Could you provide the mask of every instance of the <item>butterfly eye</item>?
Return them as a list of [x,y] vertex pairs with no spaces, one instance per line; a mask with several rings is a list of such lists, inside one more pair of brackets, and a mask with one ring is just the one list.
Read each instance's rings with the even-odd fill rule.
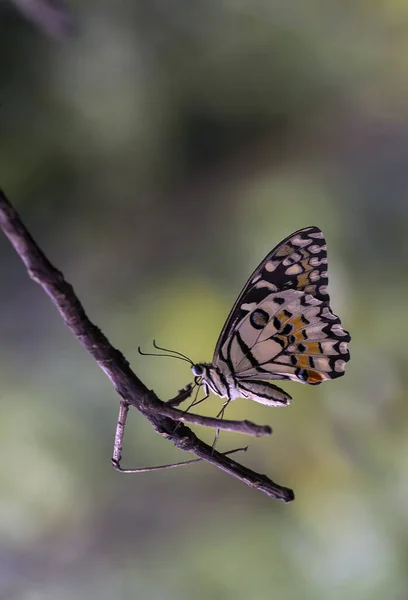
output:
[[203,375],[204,371],[203,367],[202,367],[199,365],[193,365],[192,370],[193,374],[197,377],[201,377]]
[[267,324],[269,320],[269,314],[263,310],[256,310],[251,314],[250,319],[250,321],[252,325],[255,329],[263,329]]

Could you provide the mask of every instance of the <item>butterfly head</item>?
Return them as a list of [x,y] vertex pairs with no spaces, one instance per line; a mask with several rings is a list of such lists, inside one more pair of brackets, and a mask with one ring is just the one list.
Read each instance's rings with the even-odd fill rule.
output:
[[194,380],[197,385],[205,385],[214,393],[220,397],[226,397],[230,398],[230,383],[225,375],[215,366],[209,363],[197,363],[192,365],[192,372],[195,378]]
[[201,378],[203,375],[205,371],[205,365],[201,364],[194,364],[192,367],[193,376]]
[[201,385],[203,381],[205,381],[209,379],[209,374],[211,367],[211,365],[206,363],[197,363],[192,365],[192,372],[194,376],[196,385]]

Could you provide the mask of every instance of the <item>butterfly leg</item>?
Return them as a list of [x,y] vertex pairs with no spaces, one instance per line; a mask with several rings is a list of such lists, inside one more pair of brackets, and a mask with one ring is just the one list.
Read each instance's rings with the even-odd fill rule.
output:
[[[223,404],[221,409],[219,412],[216,417],[217,418],[223,419],[226,407],[227,407],[231,400],[229,397]],[[217,427],[216,431],[212,446],[213,451],[219,438],[219,436],[220,430]]]
[[190,405],[188,410],[194,406],[195,406],[201,403],[207,399],[208,399],[210,395],[210,391],[208,385],[204,382],[203,382],[200,387],[202,387],[204,392],[204,397],[199,400],[197,400],[198,393],[197,391],[196,397],[193,403]]
[[223,419],[226,407],[227,407],[231,400],[229,397],[223,404],[221,409],[217,415],[216,418],[218,418]]
[[[208,398],[210,394],[208,386],[205,382],[203,382],[202,386],[197,386],[197,389],[194,400],[190,403],[188,407],[182,412],[183,416],[193,407],[199,404]],[[200,392],[201,387],[203,387],[204,391],[205,394],[203,398],[199,399],[198,398],[199,390]],[[174,434],[179,426],[181,421],[178,422],[173,432],[173,434]]]

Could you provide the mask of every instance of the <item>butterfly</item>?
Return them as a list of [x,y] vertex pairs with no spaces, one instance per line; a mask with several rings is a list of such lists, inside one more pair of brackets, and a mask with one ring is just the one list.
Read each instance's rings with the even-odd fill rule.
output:
[[207,394],[212,391],[221,398],[227,398],[227,402],[239,397],[251,399],[269,406],[284,406],[290,404],[291,396],[270,382],[276,380],[288,380],[315,385],[344,375],[346,364],[350,358],[348,347],[350,335],[342,326],[339,318],[331,311],[328,291],[327,256],[326,241],[320,229],[313,225],[296,231],[281,242],[268,254],[250,277],[229,315],[217,342],[212,363],[198,363],[191,365],[196,383],[203,386]]

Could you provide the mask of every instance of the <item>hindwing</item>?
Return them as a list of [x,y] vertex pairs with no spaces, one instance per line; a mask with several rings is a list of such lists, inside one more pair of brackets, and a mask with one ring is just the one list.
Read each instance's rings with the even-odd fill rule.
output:
[[290,379],[304,383],[315,384],[344,375],[345,363],[349,360],[348,343],[351,337],[343,328],[338,317],[332,313],[329,305],[326,243],[322,233],[317,227],[307,227],[292,234],[271,251],[251,276],[230,313],[216,346],[213,363],[221,368],[224,364],[237,380],[259,380]]

